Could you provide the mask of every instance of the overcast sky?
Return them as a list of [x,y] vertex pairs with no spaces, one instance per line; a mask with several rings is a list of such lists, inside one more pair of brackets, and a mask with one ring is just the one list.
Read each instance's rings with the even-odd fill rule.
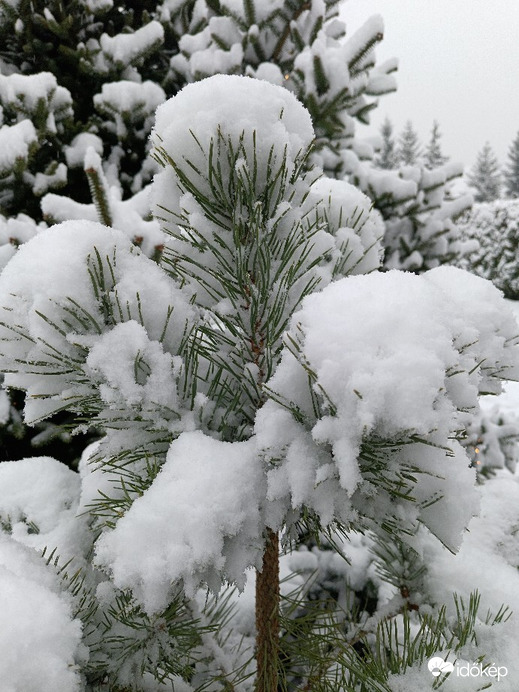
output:
[[488,139],[501,163],[506,163],[508,148],[519,130],[519,0],[346,0],[340,12],[350,34],[375,13],[383,16],[386,36],[376,50],[377,64],[393,56],[400,60],[397,74],[398,92],[380,98],[379,107],[371,113],[372,130],[358,125],[357,134],[377,132],[386,114],[393,122],[398,132],[407,119],[411,119],[422,140],[429,138],[432,121],[436,118],[440,124],[443,152],[468,167],[472,166],[478,152]]

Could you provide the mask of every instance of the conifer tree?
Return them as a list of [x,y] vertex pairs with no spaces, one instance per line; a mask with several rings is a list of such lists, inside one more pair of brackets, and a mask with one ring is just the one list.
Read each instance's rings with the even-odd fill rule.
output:
[[[390,265],[422,272],[463,252],[451,220],[468,202],[445,203],[445,185],[461,171],[449,165],[433,171],[378,171],[372,164],[373,148],[357,136],[355,124],[366,122],[377,97],[394,89],[395,60],[376,67],[373,48],[383,37],[382,21],[376,17],[351,37],[336,17],[337,3],[206,1],[131,3],[92,0],[32,6],[3,1],[1,27],[14,43],[1,65],[2,76],[28,77],[43,90],[42,116],[19,109],[5,125],[17,128],[18,160],[6,173],[3,260],[21,248],[5,272],[4,366],[12,389],[27,390],[26,421],[33,423],[71,410],[80,431],[93,428],[102,438],[82,456],[79,475],[37,459],[2,467],[29,493],[14,506],[6,493],[0,497],[1,549],[16,556],[14,574],[29,559],[31,582],[40,581],[45,602],[61,613],[70,647],[54,646],[66,677],[82,675],[89,692],[133,690],[253,689],[255,626],[242,596],[218,587],[227,580],[243,586],[243,565],[258,569],[258,591],[268,623],[257,643],[260,685],[296,688],[389,690],[409,673],[429,685],[428,657],[440,650],[467,657],[473,636],[495,647],[490,626],[505,618],[499,607],[486,624],[476,595],[437,595],[427,578],[427,566],[401,537],[416,528],[418,542],[434,541],[422,523],[448,542],[464,522],[448,513],[451,485],[466,499],[464,521],[468,521],[473,474],[457,441],[476,406],[477,388],[498,390],[498,378],[513,373],[513,336],[502,321],[495,343],[484,330],[501,308],[480,282],[469,287],[479,300],[477,316],[461,301],[455,311],[472,322],[463,325],[485,345],[506,344],[504,353],[464,344],[444,309],[456,293],[456,272],[389,280],[359,276],[349,304],[337,306],[333,292],[315,295],[315,314],[330,315],[330,323],[316,323],[299,300],[344,275],[372,273],[379,266],[381,221],[368,200],[347,185],[346,178],[364,190],[384,218]],[[426,437],[412,435],[414,419],[388,420],[381,412],[410,411],[407,388],[392,378],[376,403],[356,385],[350,398],[332,385],[350,368],[370,380],[370,366],[341,362],[331,379],[312,344],[363,307],[356,329],[376,310],[380,295],[400,295],[394,311],[358,346],[373,362],[390,353],[374,380],[383,382],[398,353],[406,354],[398,372],[409,372],[409,343],[387,339],[404,313],[419,327],[414,346],[422,346],[422,313],[436,316],[424,341],[440,350],[426,353],[442,363],[431,390],[437,393]],[[292,100],[271,117],[290,140],[271,147],[243,125],[244,137],[214,127],[212,144],[192,137],[194,120],[213,103],[217,89],[185,112],[184,129],[168,142],[155,139],[155,158],[150,157],[148,138],[157,101],[178,93],[181,87],[219,72],[246,74],[293,92],[310,113],[316,138],[312,148],[305,149],[313,135],[290,119]],[[162,486],[168,490],[164,511],[172,521],[149,532],[138,517],[155,517]],[[288,593],[276,588],[276,540],[284,550],[281,573],[297,572]],[[247,93],[221,123],[231,125],[249,100],[261,114],[270,100]],[[336,465],[347,457],[359,464],[359,492],[349,493],[348,469]],[[47,546],[49,563],[40,576],[25,550]],[[362,555],[362,569],[340,572],[349,544]],[[49,499],[33,479],[47,475],[62,490]],[[149,198],[152,175],[162,168],[155,212],[151,219]],[[444,482],[420,463],[445,466],[442,445],[451,451]],[[15,283],[37,262],[38,287]],[[63,55],[72,61],[73,84],[62,83]],[[326,362],[350,350],[345,333]],[[17,61],[20,56],[32,54],[37,37],[41,62]],[[433,302],[401,303],[407,294],[428,295]],[[190,509],[217,507],[198,524]],[[430,507],[443,508],[448,519],[437,527]],[[346,425],[350,409],[360,413],[355,431]],[[409,654],[404,658],[395,642],[400,636]],[[336,437],[342,424],[354,438]],[[259,506],[252,490],[266,488]],[[198,590],[199,579],[219,597]],[[320,166],[328,177],[314,181]]]
[[[429,588],[424,551],[459,550],[463,530],[476,508],[475,473],[458,438],[478,406],[477,392],[499,392],[503,378],[519,376],[519,344],[510,314],[498,291],[485,281],[450,266],[419,275],[379,272],[381,221],[366,197],[348,183],[328,178],[307,161],[315,137],[309,112],[285,89],[259,80],[219,75],[191,85],[158,109],[153,139],[154,155],[162,170],[153,183],[153,209],[168,239],[159,263],[150,259],[122,232],[91,221],[67,221],[24,243],[0,276],[0,364],[10,386],[27,390],[25,418],[32,423],[67,408],[80,426],[95,424],[103,437],[85,453],[78,475],[48,458],[0,464],[0,545],[8,597],[17,596],[7,612],[10,645],[34,653],[24,668],[10,655],[3,677],[16,689],[39,689],[135,691],[234,689],[270,692],[279,688],[391,692],[406,685],[435,689],[431,664],[468,660],[477,641],[480,665],[491,664],[497,631],[509,615],[505,607],[489,613],[478,594],[456,596],[450,609]],[[337,597],[312,599],[308,582],[295,582],[288,594],[280,591],[279,540],[300,574],[321,566],[339,577],[340,571],[318,551],[308,550],[309,536],[339,552],[341,534],[364,554],[368,543],[374,572],[392,595],[367,605],[368,580],[338,587]],[[241,587],[256,568],[255,628],[248,620],[246,603],[224,587],[228,583]],[[28,627],[24,615],[37,599],[44,613],[39,629]],[[46,561],[38,564],[34,548],[43,550]]]
[[418,164],[421,154],[421,147],[418,135],[414,128],[411,120],[407,120],[403,129],[398,139],[397,152],[397,158],[400,164],[405,166]]
[[497,158],[489,143],[487,141],[478,154],[474,165],[468,175],[468,181],[475,191],[475,200],[478,202],[490,202],[499,198],[502,181],[502,176]]
[[[298,96],[312,116],[318,140],[313,156],[329,175],[357,182],[387,219],[404,216],[419,206],[422,216],[432,215],[427,205],[420,204],[424,191],[410,177],[402,187],[395,175],[382,181],[378,173],[371,173],[372,145],[356,136],[355,123],[366,123],[378,97],[397,88],[392,73],[398,68],[395,59],[376,66],[373,49],[383,36],[382,20],[374,17],[352,36],[345,36],[345,25],[337,19],[339,0],[325,3],[277,0],[266,8],[253,1],[244,3],[187,0],[138,3],[76,0],[64,9],[60,2],[30,4],[27,0],[15,4],[0,0],[0,22],[5,40],[2,74],[21,73],[31,79],[43,70],[54,77],[62,103],[59,114],[53,97],[46,107],[50,114],[34,125],[32,115],[19,113],[5,125],[18,127],[17,173],[9,169],[6,180],[7,217],[0,224],[6,244],[0,253],[3,263],[14,251],[14,246],[35,234],[43,217],[47,224],[80,217],[111,222],[113,226],[132,233],[132,237],[150,257],[158,255],[164,238],[149,216],[148,183],[156,169],[152,160],[145,154],[151,114],[160,99],[174,94],[185,84],[218,72],[245,74],[283,85]],[[399,264],[420,272],[461,252],[451,229],[439,231],[447,241],[448,250],[433,242],[416,242],[422,261],[406,239],[398,248]],[[57,123],[52,132],[40,123]],[[96,154],[84,161],[90,146]],[[57,87],[49,82],[49,95]],[[440,187],[434,192],[437,206]],[[96,198],[88,204],[91,192]],[[445,179],[455,174],[450,169]]]
[[448,157],[444,156],[441,150],[440,140],[441,135],[438,121],[434,120],[431,131],[431,135],[424,154],[424,160],[425,166],[429,169],[434,169],[444,164],[448,161]]
[[393,126],[389,118],[386,117],[380,129],[382,140],[382,146],[379,154],[375,157],[374,162],[377,167],[384,169],[393,169],[397,167],[396,145],[393,136]]
[[508,160],[504,175],[504,179],[506,194],[508,198],[515,198],[519,197],[519,132],[510,146],[508,153]]

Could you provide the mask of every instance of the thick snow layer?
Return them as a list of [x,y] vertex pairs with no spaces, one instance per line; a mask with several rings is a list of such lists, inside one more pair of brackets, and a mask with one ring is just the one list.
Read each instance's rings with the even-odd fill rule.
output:
[[[85,396],[88,390],[87,382],[99,389],[104,374],[108,377],[103,392],[110,400],[111,376],[98,360],[103,343],[120,344],[125,328],[120,323],[138,321],[152,343],[146,352],[155,358],[157,349],[177,354],[186,326],[194,314],[185,297],[170,278],[153,262],[144,256],[121,232],[88,221],[71,221],[50,228],[22,246],[6,267],[0,278],[0,303],[3,309],[2,336],[4,340],[1,359],[4,368],[17,371],[6,375],[6,385],[28,390],[25,413],[27,420],[34,421],[63,406],[62,395],[72,405],[75,398]],[[132,374],[135,381],[146,381],[148,367],[141,353]],[[98,349],[90,367],[86,362],[87,352],[98,342]],[[12,364],[21,360],[41,364],[24,369]],[[123,406],[125,399],[119,391],[119,401]],[[105,346],[103,353],[111,359],[111,355]],[[164,372],[164,382],[173,383]],[[113,329],[113,337],[106,335]]]
[[35,551],[20,544],[0,530],[0,611],[1,615],[0,640],[0,677],[2,692],[79,692],[82,688],[77,665],[85,653],[81,644],[81,623],[72,619],[70,606],[60,594],[56,578]]
[[[359,501],[356,493],[368,492],[369,463],[361,468],[358,458],[361,444],[366,439],[403,441],[413,435],[435,445],[404,445],[390,457],[389,465],[416,466],[420,475],[414,492],[418,503],[408,503],[404,512],[417,510],[420,517],[443,542],[455,550],[460,545],[461,532],[475,510],[474,476],[464,451],[450,439],[460,425],[458,411],[478,410],[478,392],[500,391],[501,379],[518,377],[519,371],[516,328],[511,314],[492,285],[454,268],[443,267],[420,276],[395,272],[348,278],[332,283],[322,291],[306,298],[300,311],[294,315],[287,342],[296,355],[287,351],[268,385],[275,399],[298,411],[311,427],[311,434],[299,432],[286,411],[270,401],[258,414],[256,425],[257,442],[277,458],[283,449],[284,461],[269,472],[269,498],[280,500],[288,493],[293,506],[312,506],[328,521],[331,511],[347,511],[350,497],[361,512],[371,512],[369,497]],[[381,518],[389,510],[379,492],[372,511]],[[323,450],[329,445],[332,451],[333,465]],[[427,508],[428,500],[437,499],[438,503]],[[444,448],[451,448],[450,458]]]
[[31,145],[35,145],[38,139],[36,131],[33,124],[30,120],[26,119],[12,126],[4,125],[0,128],[0,172],[4,173],[11,172],[17,161],[22,160],[27,160],[28,158]]
[[[162,88],[154,82],[148,81],[140,83],[124,80],[119,81],[103,84],[101,93],[94,95],[94,105],[99,112],[110,117],[115,120],[115,133],[118,138],[122,139],[128,136],[128,122],[137,123],[149,117],[150,121],[143,129],[148,133],[152,123],[151,119],[158,105],[165,101],[166,96]],[[135,128],[133,134],[139,134]]]
[[330,256],[329,269],[333,278],[347,275],[368,273],[380,267],[383,252],[381,242],[384,232],[384,223],[379,213],[373,209],[371,200],[356,188],[346,182],[324,177],[316,181],[312,186],[306,202],[307,206],[324,217],[329,231],[334,237],[335,247]]
[[77,513],[80,494],[80,477],[57,460],[47,457],[35,457],[0,464],[0,526],[9,532],[15,540],[33,549],[51,551],[55,549],[60,558],[62,564],[73,557],[78,565],[89,546],[85,517],[78,518]]
[[53,173],[47,174],[40,172],[36,174],[32,188],[34,194],[40,196],[46,193],[50,189],[51,189],[63,186],[67,183],[67,166],[63,163],[59,163],[56,169]]
[[181,579],[187,592],[192,595],[202,580],[217,591],[225,578],[243,587],[246,567],[257,562],[262,553],[262,529],[259,506],[263,490],[262,467],[253,442],[226,443],[210,438],[198,431],[184,433],[171,444],[166,463],[148,491],[134,502],[129,511],[118,522],[115,529],[104,534],[97,543],[97,562],[111,570],[115,585],[122,589],[130,587],[149,613],[165,608],[171,595],[171,582]]
[[[165,352],[158,341],[150,339],[144,327],[133,319],[118,325],[95,341],[87,358],[87,365],[92,372],[100,378],[100,395],[107,404],[124,403],[129,407],[142,406],[144,402],[154,402],[163,406],[168,406],[172,409],[178,409],[179,403],[176,394],[175,380],[180,371],[182,363],[181,359]],[[136,369],[141,361],[146,364],[141,375],[136,377]]]
[[[158,251],[162,249],[165,241],[165,235],[161,229],[157,220],[153,219],[148,221],[144,218],[149,215],[149,202],[150,186],[146,187],[129,199],[121,200],[120,189],[116,186],[109,186],[107,195],[109,208],[112,218],[112,228],[122,231],[134,244],[138,245],[146,256],[151,257]],[[99,215],[95,204],[83,204],[62,195],[50,193],[44,196],[41,202],[41,207],[45,218],[54,223],[76,220],[99,221]],[[77,154],[82,156],[81,165],[85,165],[85,161],[92,164],[96,152],[94,148],[90,146],[90,153],[87,158],[88,147],[84,150],[76,150]],[[0,234],[2,228],[0,218]]]
[[[428,569],[427,584],[430,601],[447,603],[449,616],[454,614],[454,602],[445,596],[455,592],[467,602],[471,592],[477,589],[481,596],[481,613],[476,623],[477,645],[473,647],[474,661],[480,653],[486,653],[486,660],[508,668],[508,674],[496,687],[511,692],[517,689],[519,684],[519,670],[517,666],[517,642],[519,638],[519,618],[515,607],[519,585],[519,553],[516,534],[519,518],[519,487],[518,478],[507,471],[502,471],[477,488],[481,503],[480,515],[471,520],[458,555],[453,555],[444,550],[436,541],[421,532],[418,545]],[[489,610],[495,616],[504,603],[513,612],[507,621],[491,627],[482,622]]]
[[[210,142],[214,141],[219,128],[226,139],[239,140],[242,133],[246,133],[246,148],[252,148],[251,138],[254,131],[256,136],[260,180],[265,175],[267,160],[271,147],[284,149],[288,145],[287,155],[291,159],[311,144],[314,135],[310,115],[291,93],[280,87],[258,80],[233,75],[219,75],[188,86],[157,109],[155,127],[151,137],[155,147],[164,150],[183,168],[188,171],[187,161],[206,169]],[[167,204],[167,197],[163,202]]]
[[78,167],[84,165],[85,156],[88,148],[92,147],[98,155],[102,155],[103,151],[103,142],[100,137],[92,133],[82,132],[73,139],[70,145],[66,146],[64,149],[67,165],[70,167]]
[[117,65],[126,66],[145,54],[155,45],[162,43],[164,39],[164,30],[159,21],[151,21],[133,33],[125,34],[121,34],[111,37],[107,34],[103,34],[100,39],[100,43],[104,56]]
[[34,458],[0,463],[0,523],[9,524],[14,538],[23,537],[32,531],[46,533],[54,529],[63,518],[63,514],[77,503],[79,495],[79,476],[57,460],[47,457]]
[[81,0],[81,3],[90,11],[94,13],[103,13],[109,11],[113,6],[113,0]]
[[[260,312],[288,316],[311,282],[319,282],[320,287],[343,274],[371,271],[379,267],[383,226],[377,212],[372,210],[370,200],[348,183],[324,179],[314,182],[320,171],[297,175],[298,157],[312,141],[313,133],[309,113],[283,88],[254,79],[221,75],[189,86],[157,110],[157,125],[153,137],[157,155],[165,169],[156,176],[153,186],[155,213],[172,237],[166,243],[165,256],[196,296],[197,303],[227,316],[232,312],[241,323],[250,322],[250,314],[228,294],[229,283],[236,284],[239,273],[235,251],[236,235],[245,235],[243,256],[237,261],[248,262],[247,271],[251,277],[261,272],[261,283],[270,288],[262,300]],[[292,268],[288,270],[283,249],[292,245]],[[269,271],[259,266],[260,258],[269,255]],[[223,199],[220,190],[224,185],[231,189],[231,197]],[[272,179],[280,180],[280,191],[273,194]],[[220,173],[225,183],[218,181],[217,169]],[[233,117],[232,111],[240,112],[240,118]]]
[[0,74],[0,104],[14,106],[22,114],[33,113],[38,107],[38,103],[43,102],[51,112],[58,111],[72,115],[72,97],[67,89],[58,85],[55,75],[48,72],[41,72],[34,75],[26,75],[16,74],[6,75]]

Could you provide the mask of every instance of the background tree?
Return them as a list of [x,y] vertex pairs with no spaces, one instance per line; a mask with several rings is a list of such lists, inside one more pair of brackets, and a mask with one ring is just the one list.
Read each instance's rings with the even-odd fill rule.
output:
[[478,154],[475,163],[470,171],[468,175],[468,181],[475,191],[475,200],[478,202],[490,202],[495,200],[499,197],[502,183],[502,176],[497,158],[490,145],[487,141]]
[[478,203],[457,222],[464,238],[474,241],[474,251],[468,254],[459,265],[476,274],[493,282],[504,294],[509,300],[519,301],[519,265],[517,261],[519,250],[519,202],[515,200],[496,200],[488,203]]
[[403,129],[398,138],[397,151],[397,158],[400,164],[405,166],[412,165],[416,165],[419,161],[421,154],[421,147],[418,135],[414,128],[411,120],[407,120]]
[[[67,98],[75,115],[58,112],[55,99],[49,102],[50,116],[39,118],[42,123],[56,122],[57,133],[45,133],[32,123],[31,114],[20,115],[16,175],[8,165],[7,195],[22,195],[0,225],[6,245],[0,255],[4,262],[14,251],[14,245],[34,235],[43,216],[50,223],[78,217],[102,220],[122,230],[132,229],[134,238],[149,256],[159,253],[163,238],[157,224],[150,219],[147,184],[156,169],[150,157],[145,155],[151,115],[160,97],[172,96],[182,85],[218,72],[245,74],[283,85],[297,95],[313,117],[318,142],[312,158],[330,175],[356,182],[396,230],[393,220],[421,213],[420,224],[411,221],[417,230],[434,211],[420,200],[431,197],[413,173],[403,182],[398,173],[383,176],[370,165],[374,148],[356,134],[356,124],[367,123],[379,96],[396,89],[393,73],[398,66],[394,58],[376,66],[373,48],[384,37],[381,18],[372,18],[353,36],[345,37],[345,26],[336,18],[339,2],[316,3],[275,1],[268,11],[253,2],[240,6],[227,2],[186,1],[138,4],[107,1],[100,2],[74,1],[65,12],[59,2],[31,5],[28,0],[15,4],[0,0],[6,50],[2,72],[7,76],[21,72],[31,78],[43,69],[53,75],[62,98]],[[419,237],[410,243],[408,233],[396,251],[391,240],[387,253],[400,266],[420,272],[459,253],[447,205],[441,214],[447,227],[437,230],[445,242],[437,242],[415,230]],[[446,182],[434,187],[434,209],[442,206]],[[446,173],[445,182],[461,172],[451,167]],[[87,147],[92,147],[97,155],[85,161]],[[25,53],[40,56],[38,63],[24,58]],[[346,66],[337,80],[336,63]],[[15,217],[22,209],[31,210],[29,216]],[[23,178],[23,185],[14,185],[13,175]],[[47,142],[56,140],[54,148],[48,151]],[[87,204],[90,191],[94,196],[94,204]],[[83,169],[88,173],[89,185],[85,183]],[[80,95],[79,83],[88,86]],[[67,55],[66,61],[55,56]],[[326,23],[326,36],[321,30]]]
[[519,197],[519,132],[511,145],[508,152],[508,161],[504,173],[504,181],[507,198],[515,198]]
[[441,135],[438,121],[434,120],[431,131],[431,135],[424,154],[424,160],[425,166],[429,169],[434,169],[440,167],[448,161],[448,157],[444,156],[441,150],[440,140]]
[[380,152],[374,159],[374,164],[378,167],[384,169],[393,169],[397,167],[396,145],[393,135],[393,125],[389,118],[386,117],[380,129],[382,140],[382,146]]

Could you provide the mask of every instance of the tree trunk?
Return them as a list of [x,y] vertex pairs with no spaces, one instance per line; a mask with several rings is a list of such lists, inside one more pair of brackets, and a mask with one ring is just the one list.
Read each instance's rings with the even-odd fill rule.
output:
[[257,671],[256,692],[277,692],[278,678],[279,646],[279,607],[280,599],[279,576],[279,541],[277,533],[268,528],[263,559],[262,570],[256,573],[256,649]]

